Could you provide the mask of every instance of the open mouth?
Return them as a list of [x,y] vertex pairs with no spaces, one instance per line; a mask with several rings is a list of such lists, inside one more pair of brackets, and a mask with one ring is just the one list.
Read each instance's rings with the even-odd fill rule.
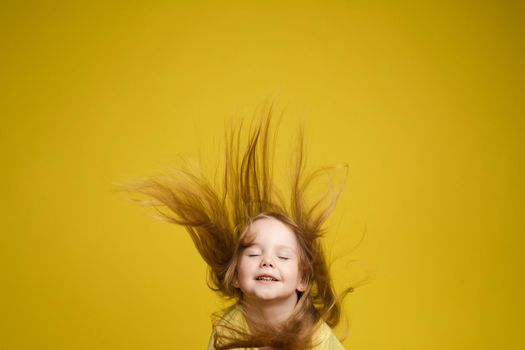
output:
[[279,280],[271,276],[265,275],[260,275],[262,276],[257,276],[255,279],[259,281],[266,281],[268,282],[277,281]]

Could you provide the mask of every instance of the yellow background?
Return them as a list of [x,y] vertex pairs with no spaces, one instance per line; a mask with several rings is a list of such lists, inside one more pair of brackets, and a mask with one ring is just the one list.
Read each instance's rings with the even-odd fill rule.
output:
[[251,114],[269,97],[274,97],[285,114],[281,136],[287,138],[302,119],[306,127],[310,164],[333,164],[344,160],[350,164],[350,179],[329,227],[327,240],[332,256],[347,256],[333,268],[338,287],[366,275],[370,280],[344,302],[350,333],[344,344],[348,349],[524,349],[524,265],[524,185],[523,6],[511,1],[353,1],[255,1],[31,2],[2,2],[0,9],[1,136],[2,184],[0,254],[0,349],[204,349],[210,330],[209,314],[223,305],[205,285],[205,266],[182,229],[151,219],[152,211],[127,202],[125,196],[111,191],[115,183],[155,173],[174,163],[179,153],[212,162],[218,154],[225,125]]

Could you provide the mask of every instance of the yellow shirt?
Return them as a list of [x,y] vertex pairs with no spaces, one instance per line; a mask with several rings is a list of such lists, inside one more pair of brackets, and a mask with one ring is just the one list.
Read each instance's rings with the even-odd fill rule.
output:
[[[323,321],[313,336],[314,343],[319,344],[312,349],[314,350],[345,350],[342,345],[336,337],[329,326]],[[247,324],[240,310],[233,308],[226,317],[234,326],[239,326],[243,329],[248,329]],[[214,341],[214,333],[212,333],[209,342],[208,346],[208,350],[215,350],[213,345]],[[257,350],[254,348],[244,348],[238,350]]]

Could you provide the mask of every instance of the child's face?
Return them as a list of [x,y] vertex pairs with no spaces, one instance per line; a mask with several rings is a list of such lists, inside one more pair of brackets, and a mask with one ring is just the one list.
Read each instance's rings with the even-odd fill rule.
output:
[[240,288],[247,300],[258,301],[297,301],[297,290],[304,291],[305,287],[301,281],[297,240],[295,234],[287,225],[272,217],[259,219],[252,223],[249,234],[254,236],[253,242],[241,252],[239,263],[237,269],[237,281],[236,285]]

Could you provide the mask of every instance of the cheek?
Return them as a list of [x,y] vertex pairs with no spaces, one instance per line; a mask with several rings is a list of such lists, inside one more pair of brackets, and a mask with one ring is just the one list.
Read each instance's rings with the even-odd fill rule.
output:
[[298,267],[292,264],[286,264],[281,266],[281,272],[290,278],[294,278],[298,276],[299,274],[299,272]]
[[297,266],[293,266],[295,267],[291,268],[291,272],[290,272],[295,278],[298,282],[301,278],[301,269]]
[[246,259],[241,258],[241,259],[239,262],[237,269],[237,274],[239,277],[239,279],[243,278],[250,273],[253,269],[252,264]]

